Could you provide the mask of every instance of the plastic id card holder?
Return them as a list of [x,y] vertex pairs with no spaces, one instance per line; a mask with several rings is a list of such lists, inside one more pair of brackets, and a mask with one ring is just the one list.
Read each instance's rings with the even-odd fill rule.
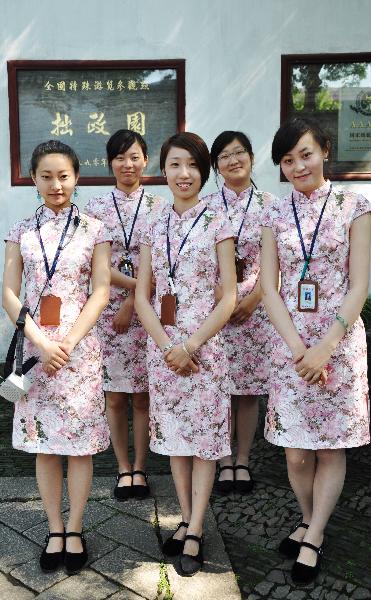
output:
[[298,282],[298,311],[303,312],[316,312],[318,309],[318,283],[314,281],[309,279],[305,279]]

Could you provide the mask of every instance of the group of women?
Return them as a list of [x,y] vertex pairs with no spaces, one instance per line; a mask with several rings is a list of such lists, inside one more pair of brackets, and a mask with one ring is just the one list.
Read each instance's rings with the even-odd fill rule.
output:
[[[114,495],[119,502],[130,497],[145,498],[150,492],[145,466],[149,437],[152,451],[168,456],[183,519],[176,530],[163,544],[164,555],[180,557],[179,572],[186,577],[199,572],[203,563],[203,523],[219,460],[216,487],[222,492],[251,492],[254,482],[248,464],[258,417],[258,395],[269,394],[265,433],[268,442],[285,447],[289,479],[302,515],[289,536],[280,541],[279,551],[293,560],[292,579],[298,585],[314,580],[320,569],[325,527],[341,493],[345,474],[345,448],[369,444],[369,410],[365,332],[359,315],[367,295],[370,263],[371,203],[365,197],[331,184],[324,171],[331,147],[330,139],[317,123],[296,117],[280,127],[273,140],[272,157],[294,188],[283,200],[258,190],[251,178],[254,156],[250,141],[243,132],[225,131],[215,139],[210,154],[204,141],[194,133],[179,133],[163,142],[159,163],[173,197],[172,205],[146,191],[139,182],[148,161],[146,141],[137,133],[119,129],[107,143],[107,157],[117,185],[104,196],[91,199],[81,215],[74,201],[79,173],[78,157],[70,147],[53,139],[34,148],[30,172],[42,203],[34,215],[14,225],[6,238],[3,303],[11,320],[16,323],[22,304],[19,298],[23,276],[25,283],[25,304],[31,309],[25,320],[26,354],[41,358],[30,374],[33,383],[27,396],[15,404],[13,447],[37,454],[36,475],[50,530],[39,563],[45,572],[55,571],[63,563],[68,574],[79,572],[89,557],[82,531],[83,514],[92,481],[92,455],[107,448],[111,439],[118,466]],[[62,518],[63,454],[68,456],[67,478],[70,509],[66,525]],[[132,399],[134,455],[132,464],[128,454],[128,400]],[[200,197],[212,167],[219,185],[215,194]],[[236,435],[237,450],[234,464],[230,444]]]

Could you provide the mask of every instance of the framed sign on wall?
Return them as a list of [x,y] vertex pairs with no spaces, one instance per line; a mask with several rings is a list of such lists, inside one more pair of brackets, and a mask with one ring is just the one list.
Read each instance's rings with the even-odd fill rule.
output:
[[313,117],[330,133],[333,143],[331,155],[331,178],[335,180],[371,180],[371,53],[283,55],[281,59],[281,123],[291,116]]
[[109,173],[105,149],[107,140],[118,129],[130,129],[142,134],[148,144],[149,160],[142,182],[153,184],[166,183],[159,170],[159,157],[161,145],[166,138],[185,129],[185,59],[174,60],[117,61],[8,61],[8,74],[11,169],[11,185],[30,185],[32,181],[29,175],[29,163],[33,148],[39,143],[51,139],[57,139],[73,147],[80,159],[80,174],[79,185],[97,185],[112,184],[113,178]]

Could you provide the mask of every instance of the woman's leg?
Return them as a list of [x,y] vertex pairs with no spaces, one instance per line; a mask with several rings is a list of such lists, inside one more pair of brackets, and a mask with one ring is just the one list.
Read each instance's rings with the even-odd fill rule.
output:
[[[67,476],[68,492],[70,507],[69,517],[65,532],[75,531],[73,532],[81,532],[83,523],[83,514],[89,495],[91,488],[93,470],[92,457],[89,455],[85,456],[68,456],[68,471]],[[66,548],[68,552],[82,552],[82,546],[80,538],[76,537],[72,537],[66,539]]]
[[[106,391],[106,413],[110,431],[110,435],[112,444],[117,461],[119,473],[132,471],[128,456],[128,397],[126,393],[120,392],[114,392]],[[131,485],[131,478],[127,477],[122,477],[117,486]]]
[[[237,450],[236,465],[240,464],[248,466],[249,462],[249,457],[257,426],[259,410],[259,400],[257,396],[249,395],[236,396],[238,403],[238,407],[236,415]],[[236,478],[240,480],[249,480],[250,478],[248,471],[242,469],[237,471]]]
[[[192,507],[192,457],[186,456],[171,456],[170,459],[171,470],[182,515],[182,521],[188,523],[190,522]],[[173,537],[180,540],[184,539],[186,532],[185,528],[181,528]]]
[[[133,470],[140,470],[145,471],[145,466],[149,443],[149,394],[145,392],[133,394],[132,407],[133,405],[133,424],[134,446],[135,456]],[[133,485],[145,485],[145,481],[143,475],[135,475],[133,478]]]
[[[234,440],[236,429],[236,421],[238,417],[237,413],[238,405],[238,401],[236,396],[231,396],[231,447]],[[220,474],[218,478],[219,481],[234,481],[234,474],[232,469],[224,469]],[[232,455],[227,456],[222,458],[219,462],[220,467],[229,466],[233,466],[233,462]]]
[[[215,469],[216,461],[208,460],[204,460],[195,456],[193,459],[192,482],[192,510],[187,533],[198,536],[202,535],[205,516],[211,493],[215,474]],[[192,540],[188,540],[185,545],[184,552],[193,555],[197,555],[199,548],[198,543]]]
[[[309,528],[305,533],[304,540],[318,547],[322,544],[325,528],[338,500],[343,488],[346,470],[346,457],[344,449],[320,450],[316,451],[317,461],[313,485],[313,511]],[[315,552],[304,547],[299,554],[299,561],[311,566],[316,565],[316,556]]]
[[[63,475],[62,460],[61,456],[49,454],[37,454],[36,461],[36,476],[39,489],[44,508],[47,515],[50,532],[64,532],[64,527],[61,509],[61,505],[63,485]],[[51,538],[47,547],[48,552],[60,552],[63,547],[63,538]]]
[[[316,460],[315,455],[315,451],[309,450],[290,448],[285,449],[286,454],[287,466],[289,481],[297,499],[302,512],[304,522],[310,524],[312,518],[313,506],[313,487],[315,472]],[[300,528],[290,536],[290,538],[301,542],[304,536],[305,530]]]

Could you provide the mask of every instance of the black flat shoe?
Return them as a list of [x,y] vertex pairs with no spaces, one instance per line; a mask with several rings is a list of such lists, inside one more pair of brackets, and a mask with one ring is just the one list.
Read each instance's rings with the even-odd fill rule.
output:
[[[39,559],[41,570],[46,573],[50,573],[56,571],[63,562],[65,553],[65,533],[51,533],[49,532],[46,537],[45,540],[46,545],[43,550]],[[50,553],[46,551],[49,541],[49,539],[54,537],[56,538],[58,537],[63,538],[63,547],[62,551]]]
[[296,561],[295,562],[292,568],[291,575],[293,582],[297,585],[306,585],[312,582],[316,578],[320,571],[321,562],[323,555],[323,545],[317,547],[307,542],[303,541],[301,544],[301,547],[306,547],[312,550],[317,553],[317,558],[315,566],[310,566],[300,562]]
[[184,543],[188,540],[193,540],[198,542],[199,546],[199,550],[197,555],[193,555],[187,554],[183,552],[180,557],[180,574],[186,577],[190,577],[194,575],[202,569],[203,563],[203,536],[199,537],[194,535],[189,535],[187,534],[185,538]]
[[234,467],[230,465],[231,466],[223,466],[218,468],[218,478],[215,483],[215,490],[219,493],[223,494],[227,494],[233,491],[234,487],[234,480],[229,480],[219,481],[219,477],[221,472],[224,470],[232,470],[233,473],[234,471]]
[[[234,465],[234,487],[235,491],[241,494],[246,494],[251,492],[254,486],[254,483],[249,467],[244,465]],[[251,479],[247,481],[243,480],[236,480],[236,471],[239,469],[247,470]]]
[[142,475],[145,479],[145,484],[132,484],[131,491],[132,489],[132,497],[139,499],[143,499],[149,496],[150,492],[150,488],[148,484],[148,478],[147,473],[141,470],[136,470],[132,472],[132,476],[137,475]]
[[180,540],[174,539],[174,535],[181,527],[188,528],[189,524],[183,521],[179,523],[179,524],[176,530],[164,543],[162,547],[162,551],[165,555],[170,557],[179,555],[182,551],[184,546],[184,540]]
[[281,542],[278,549],[280,553],[289,558],[297,558],[299,554],[300,550],[301,542],[294,540],[289,537],[291,535],[295,532],[300,528],[308,529],[309,525],[303,522],[299,522],[295,527],[288,537],[284,538]]
[[88,559],[88,554],[86,546],[86,541],[82,533],[74,532],[68,532],[65,534],[65,538],[72,537],[80,537],[81,539],[83,549],[82,552],[77,553],[73,553],[65,551],[65,555],[64,562],[65,568],[68,575],[72,575],[79,572],[83,568],[86,563]]
[[[132,497],[132,487],[133,489],[132,480],[132,473],[130,472],[122,472],[124,473],[119,473],[116,477],[116,485],[113,492],[114,496],[118,501],[122,501],[126,500],[131,497]],[[131,485],[129,486],[123,486],[119,487],[118,484],[121,478],[126,476],[131,477]]]

